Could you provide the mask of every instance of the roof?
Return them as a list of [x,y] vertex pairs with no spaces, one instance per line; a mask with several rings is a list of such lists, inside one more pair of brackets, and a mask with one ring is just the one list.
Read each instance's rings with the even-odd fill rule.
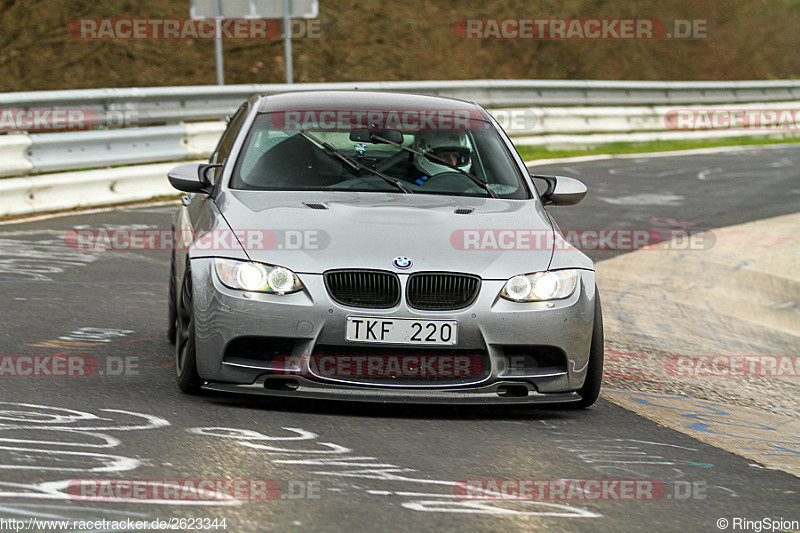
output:
[[361,91],[313,91],[291,92],[269,95],[263,98],[259,107],[259,112],[270,112],[286,110],[329,110],[333,109],[374,110],[445,110],[449,111],[468,110],[474,112],[481,109],[475,104],[456,99],[434,96],[387,92]]

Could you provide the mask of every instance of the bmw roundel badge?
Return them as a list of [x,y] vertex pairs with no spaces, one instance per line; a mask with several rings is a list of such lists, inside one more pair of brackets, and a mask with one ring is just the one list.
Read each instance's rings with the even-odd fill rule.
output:
[[393,263],[397,268],[404,269],[410,268],[412,266],[412,262],[410,258],[404,256],[400,256],[393,259]]

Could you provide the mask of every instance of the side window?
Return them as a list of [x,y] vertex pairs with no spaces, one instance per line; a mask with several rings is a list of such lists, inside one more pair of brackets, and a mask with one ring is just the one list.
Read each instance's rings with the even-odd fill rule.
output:
[[[210,163],[220,163],[225,164],[230,154],[232,147],[246,117],[247,113],[247,107],[246,104],[237,110],[229,122],[227,128],[223,134],[218,145],[210,159]],[[213,180],[216,184],[217,177],[221,174],[221,169],[216,169],[213,173]]]

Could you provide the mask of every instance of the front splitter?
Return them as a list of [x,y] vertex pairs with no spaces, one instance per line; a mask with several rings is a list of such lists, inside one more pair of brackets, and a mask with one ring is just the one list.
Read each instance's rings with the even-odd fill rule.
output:
[[451,404],[507,405],[572,403],[581,399],[577,392],[552,393],[539,393],[530,386],[524,396],[512,395],[510,391],[520,391],[521,382],[501,381],[479,387],[430,388],[420,389],[407,388],[369,387],[322,383],[297,377],[291,379],[293,389],[275,388],[266,388],[265,383],[268,376],[258,378],[253,384],[238,384],[214,382],[205,382],[203,389],[212,391],[277,397],[388,403]]

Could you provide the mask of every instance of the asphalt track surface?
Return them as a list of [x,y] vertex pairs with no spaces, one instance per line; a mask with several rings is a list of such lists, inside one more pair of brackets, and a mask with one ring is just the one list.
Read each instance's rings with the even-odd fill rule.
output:
[[[525,531],[539,529],[595,531],[715,531],[718,518],[798,518],[798,479],[788,474],[756,467],[747,460],[658,425],[603,400],[586,411],[477,407],[390,405],[278,400],[217,395],[194,397],[181,394],[174,383],[173,348],[165,339],[168,251],[86,253],[65,247],[64,232],[77,227],[169,227],[172,206],[152,206],[62,217],[0,226],[0,355],[79,355],[98,362],[98,371],[90,377],[2,377],[0,385],[0,519],[56,518],[106,520],[190,517],[225,518],[228,531],[301,530],[330,531]],[[563,228],[703,228],[724,226],[796,211],[800,205],[800,146],[705,155],[615,160],[554,165],[534,170],[578,177],[590,186],[590,198],[576,207],[550,209]],[[77,479],[159,480],[274,480],[280,491],[274,500],[203,503],[86,501],[65,494],[67,482]],[[562,480],[647,479],[663,483],[666,494],[656,501],[476,501],[457,498],[453,483],[460,480],[499,479]],[[690,484],[706,488],[684,499]],[[598,260],[620,252],[590,253]]]

